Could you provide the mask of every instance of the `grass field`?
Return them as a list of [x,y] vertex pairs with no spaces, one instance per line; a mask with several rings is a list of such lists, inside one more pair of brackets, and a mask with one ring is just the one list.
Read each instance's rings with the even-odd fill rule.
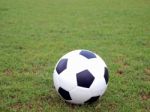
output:
[[[146,112],[150,111],[150,0],[0,0],[0,112],[11,111],[25,112],[27,111],[46,112],[112,112]],[[63,55],[68,52],[75,49],[82,49],[88,49],[93,51],[100,55],[105,61],[109,68],[110,75],[109,86],[104,96],[98,101],[90,105],[77,106],[64,103],[57,94],[53,86],[52,73],[57,60]]]

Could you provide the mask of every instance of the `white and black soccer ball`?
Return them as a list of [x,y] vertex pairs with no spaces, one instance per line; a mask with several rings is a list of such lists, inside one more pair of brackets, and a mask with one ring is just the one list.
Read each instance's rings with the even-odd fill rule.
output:
[[75,50],[68,53],[62,57],[60,59],[57,63],[54,70],[53,77],[54,84],[55,88],[60,96],[66,101],[75,104],[83,104],[87,102],[93,102],[103,95],[107,87],[109,78],[108,70],[106,65],[102,58],[100,57],[96,54],[88,50]]

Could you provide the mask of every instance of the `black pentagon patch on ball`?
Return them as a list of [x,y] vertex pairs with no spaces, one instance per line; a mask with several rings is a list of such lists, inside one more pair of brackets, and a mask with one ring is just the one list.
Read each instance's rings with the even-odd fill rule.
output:
[[105,66],[104,76],[106,84],[108,83],[109,79],[109,73],[107,68]]
[[64,59],[60,60],[56,68],[57,73],[59,74],[65,70],[67,66],[68,59]]
[[69,92],[60,87],[59,87],[58,91],[62,97],[66,100],[72,100],[70,96]]
[[87,59],[96,58],[96,55],[95,54],[91,52],[86,50],[82,50],[80,53],[80,55],[81,55],[87,58]]
[[77,85],[81,87],[89,88],[93,82],[94,78],[95,79],[93,75],[87,70],[84,70],[84,71],[77,73],[76,78],[77,76]]
[[90,99],[85,102],[86,103],[92,103],[96,101],[96,99],[97,101],[100,96],[94,96],[96,97],[91,97]]

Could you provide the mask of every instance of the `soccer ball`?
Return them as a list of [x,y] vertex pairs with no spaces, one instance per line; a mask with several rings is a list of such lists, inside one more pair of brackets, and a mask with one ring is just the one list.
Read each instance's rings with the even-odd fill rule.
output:
[[88,50],[75,50],[68,53],[61,58],[60,59],[57,63],[54,70],[53,77],[54,84],[55,88],[58,93],[65,101],[75,104],[79,104],[90,103],[95,101],[104,94],[108,84],[109,76],[107,67],[104,61],[96,54]]

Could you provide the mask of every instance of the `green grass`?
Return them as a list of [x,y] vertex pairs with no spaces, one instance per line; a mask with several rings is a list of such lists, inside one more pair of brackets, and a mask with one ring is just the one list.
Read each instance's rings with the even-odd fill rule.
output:
[[[150,33],[150,0],[71,0],[0,0],[0,111],[16,111],[20,112],[25,111],[62,112],[105,112],[109,111],[116,112],[145,112],[150,110]],[[105,61],[109,68],[110,75],[109,86],[104,96],[98,101],[90,105],[77,106],[64,103],[57,94],[53,86],[52,75],[55,64],[60,57],[66,53],[75,49],[88,49],[93,51],[100,55]]]

